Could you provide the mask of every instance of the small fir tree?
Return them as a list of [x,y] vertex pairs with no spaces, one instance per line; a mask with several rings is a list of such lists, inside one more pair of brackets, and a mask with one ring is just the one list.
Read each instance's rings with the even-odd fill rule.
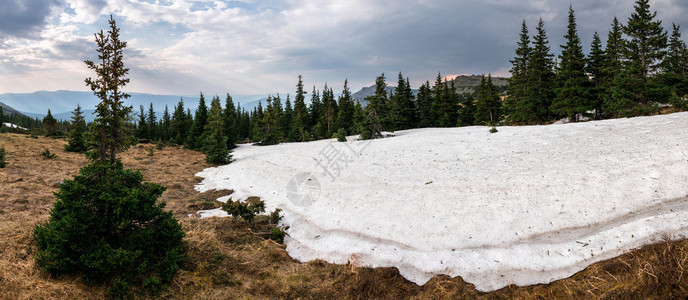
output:
[[211,101],[211,107],[208,113],[207,124],[206,122],[204,135],[205,137],[203,147],[203,151],[206,155],[206,162],[213,164],[227,164],[231,159],[227,146],[227,139],[223,133],[224,123],[219,97],[214,97]]
[[126,43],[119,39],[119,30],[111,16],[109,32],[96,34],[100,63],[86,62],[88,67],[96,71],[97,79],[88,78],[86,82],[100,100],[96,112],[97,116],[91,128],[91,138],[96,150],[89,155],[91,162],[80,170],[79,174],[61,184],[48,222],[35,227],[33,236],[37,245],[35,256],[37,265],[52,273],[74,273],[83,275],[90,283],[113,282],[110,294],[114,297],[125,297],[131,287],[152,281],[169,283],[186,255],[182,246],[183,230],[171,211],[163,211],[165,203],[157,200],[166,188],[156,184],[143,182],[142,173],[124,168],[117,154],[127,147],[124,132],[124,122],[131,108],[124,106],[123,101],[129,96],[120,90],[130,81],[126,78],[128,69],[124,68],[122,56]]
[[203,93],[200,94],[199,104],[194,117],[193,118],[193,122],[189,131],[188,136],[186,140],[186,144],[189,149],[198,150],[202,147],[202,137],[204,130],[205,125],[207,121],[207,107],[205,103],[205,99]]
[[65,145],[65,151],[72,152],[84,152],[87,150],[85,138],[86,129],[86,125],[80,105],[77,105],[77,107],[72,113],[71,131],[70,131],[67,145]]
[[52,116],[50,109],[49,108],[47,115],[45,116],[43,120],[43,124],[46,134],[46,136],[51,136],[55,135],[56,131],[57,120]]

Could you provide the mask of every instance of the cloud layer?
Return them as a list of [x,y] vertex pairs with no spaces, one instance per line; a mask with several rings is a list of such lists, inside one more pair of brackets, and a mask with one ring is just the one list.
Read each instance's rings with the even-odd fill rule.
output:
[[[414,87],[438,74],[487,73],[507,75],[522,20],[526,20],[532,33],[539,17],[546,22],[552,50],[556,53],[563,42],[568,4],[552,0],[521,1],[511,0],[463,1],[439,0],[430,2],[417,0],[379,1],[350,0],[310,1],[301,0],[269,1],[145,0],[10,0],[0,4],[0,92],[26,92],[63,89],[84,90],[83,78],[90,76],[82,61],[95,55],[92,33],[107,27],[106,20],[112,13],[122,29],[122,37],[129,42],[126,63],[131,69],[130,91],[170,94],[196,94],[201,90],[209,94],[255,94],[293,91],[297,75],[303,74],[307,86],[315,85],[319,88],[326,82],[339,89],[346,77],[354,90],[370,83],[383,71],[393,81],[399,71],[410,78]],[[594,30],[605,36],[615,15],[624,23],[632,10],[632,2],[617,0],[581,0],[572,2],[577,14],[580,35],[587,49]],[[672,22],[688,25],[688,6],[682,0],[656,0],[650,2],[668,29]]]

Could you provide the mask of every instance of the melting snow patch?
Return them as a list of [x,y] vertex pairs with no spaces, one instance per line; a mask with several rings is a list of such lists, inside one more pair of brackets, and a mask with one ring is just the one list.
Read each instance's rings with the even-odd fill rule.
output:
[[[424,284],[435,274],[459,275],[482,291],[495,290],[513,283],[520,285],[545,283],[570,276],[597,261],[607,259],[667,236],[677,239],[688,234],[688,198],[688,112],[669,115],[549,126],[500,127],[498,133],[490,134],[487,127],[417,129],[397,132],[395,138],[340,143],[329,140],[262,147],[243,145],[234,150],[233,164],[204,170],[196,175],[205,178],[196,188],[201,192],[214,189],[234,190],[234,200],[256,195],[265,201],[267,212],[279,207],[284,210],[283,224],[290,227],[285,241],[289,254],[300,261],[322,259],[335,263],[353,262],[374,267],[391,266],[398,268],[403,276],[418,284]],[[199,212],[203,217],[220,215],[221,209]]]

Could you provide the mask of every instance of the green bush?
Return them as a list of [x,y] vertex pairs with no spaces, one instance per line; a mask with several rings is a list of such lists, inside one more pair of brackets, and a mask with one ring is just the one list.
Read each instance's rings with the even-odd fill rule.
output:
[[344,128],[340,128],[338,131],[333,134],[333,138],[336,138],[338,142],[347,142],[347,134],[345,129]]
[[52,159],[56,157],[56,155],[57,154],[51,153],[49,149],[45,149],[44,151],[40,153],[40,155],[47,159]]
[[165,202],[157,202],[157,198],[164,192],[165,188],[157,184],[144,182],[140,172],[123,168],[122,162],[118,160],[113,163],[100,161],[92,163],[82,168],[79,175],[61,184],[48,222],[35,226],[33,237],[37,243],[36,260],[38,266],[56,274],[71,272],[83,274],[88,281],[94,284],[114,278],[111,295],[117,297],[127,294],[131,285],[145,283],[156,285],[150,278],[158,278],[162,282],[169,282],[187,255],[181,245],[184,235],[181,226],[170,211],[164,211]]
[[260,213],[265,211],[265,206],[263,201],[256,197],[250,197],[245,201],[229,201],[222,206],[222,209],[234,217],[240,217],[248,222],[252,222],[255,216]]
[[281,244],[284,243],[284,238],[286,234],[284,230],[282,228],[278,227],[275,227],[271,229],[270,234],[270,239],[275,241],[276,242]]
[[282,218],[281,213],[282,211],[283,210],[278,208],[270,214],[269,219],[269,223],[273,224],[277,224]]
[[0,168],[5,168],[7,166],[6,157],[6,153],[5,148],[0,147]]

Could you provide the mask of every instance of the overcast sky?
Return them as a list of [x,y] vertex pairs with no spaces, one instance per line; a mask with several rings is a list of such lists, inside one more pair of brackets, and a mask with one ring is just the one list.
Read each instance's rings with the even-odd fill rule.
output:
[[[533,1],[511,0],[322,0],[246,0],[242,1],[170,0],[1,0],[0,5],[0,93],[45,90],[87,90],[83,79],[92,75],[82,61],[95,58],[94,32],[107,28],[108,15],[113,14],[122,31],[122,39],[129,42],[124,62],[131,70],[127,91],[162,94],[195,95],[202,91],[207,94],[244,94],[293,93],[299,73],[309,91],[314,84],[319,90],[326,81],[338,93],[347,77],[353,90],[373,84],[376,76],[385,71],[389,82],[395,83],[399,70],[410,79],[414,89],[426,80],[432,80],[440,71],[444,75],[489,73],[507,77],[522,19],[526,20],[532,35],[540,17],[545,21],[552,51],[558,54],[565,30],[569,2],[574,6],[579,26],[579,33],[587,52],[594,31],[599,31],[604,42],[614,15],[624,24],[634,7],[632,0],[539,0]],[[688,0],[651,0],[652,9],[657,11],[667,31],[673,22],[681,24],[684,37],[688,37]]]

